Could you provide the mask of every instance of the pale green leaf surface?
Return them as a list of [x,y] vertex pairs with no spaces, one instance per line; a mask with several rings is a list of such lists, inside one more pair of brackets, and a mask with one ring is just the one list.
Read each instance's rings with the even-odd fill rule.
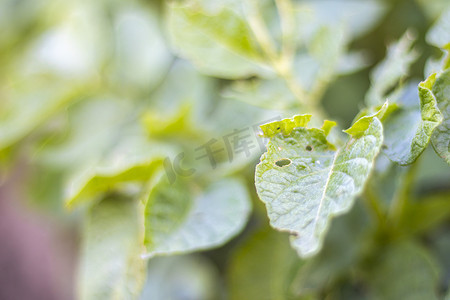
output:
[[165,42],[163,34],[158,23],[158,13],[150,8],[143,10],[142,7],[133,5],[131,1],[128,7],[119,10],[115,17],[116,59],[114,62],[114,67],[112,75],[120,84],[122,88],[130,87],[130,91],[142,89],[150,90],[158,86],[166,73],[173,59]]
[[[350,38],[355,38],[365,33],[378,22],[386,10],[386,7],[380,2],[371,0],[367,1],[348,0],[346,1],[302,1],[296,6],[298,13],[302,30],[307,37],[310,31],[314,30],[314,26],[319,24],[331,27],[342,26],[343,24]],[[305,14],[313,15],[311,16],[313,17],[305,18]],[[309,22],[305,24],[301,20],[307,19]]]
[[419,245],[413,242],[401,242],[391,245],[379,252],[380,256],[369,275],[368,281],[373,290],[374,295],[376,295],[375,299],[393,300],[404,299],[418,300],[427,299],[438,299],[436,293],[438,273],[435,262],[428,252]]
[[434,148],[438,155],[446,161],[450,166],[450,69],[448,69],[437,75],[436,80],[432,88],[432,92],[436,98],[438,107],[442,114],[443,120],[441,124],[437,127],[433,133],[431,141]]
[[237,250],[233,255],[228,271],[228,283],[230,294],[230,299],[236,300],[245,299],[257,299],[261,300],[284,299],[294,299],[290,286],[295,272],[302,264],[296,253],[290,246],[287,235],[277,232],[267,226],[255,234],[242,245]]
[[[256,106],[269,109],[274,109],[279,110],[293,108],[298,102],[298,101],[293,94],[284,81],[279,78],[273,78],[275,79],[263,80],[257,80],[235,81],[222,92],[222,97],[234,99]],[[274,99],[278,99],[275,102]]]
[[251,31],[237,5],[232,5],[224,3],[211,11],[203,1],[196,0],[189,3],[173,3],[168,6],[168,24],[171,41],[176,51],[182,56],[190,60],[204,73],[209,75],[232,79],[265,73],[270,70],[262,63],[261,54]]
[[427,42],[439,48],[443,48],[450,49],[450,6],[449,9],[443,12],[438,20],[428,32],[426,38]]
[[79,172],[75,172],[73,176],[68,180],[65,198],[67,207],[72,208],[84,203],[91,201],[105,193],[122,190],[125,191],[130,188],[139,194],[139,191],[132,187],[135,183],[140,188],[151,179],[155,172],[162,167],[165,155],[173,155],[175,152],[170,148],[155,142],[151,142],[142,135],[131,136],[131,135],[124,138],[117,144],[98,162],[92,165],[88,168],[83,169]]
[[417,103],[417,95],[405,101],[412,102],[410,105],[401,107],[390,115],[384,123],[384,129],[385,136],[384,145],[386,146],[383,150],[391,160],[401,165],[407,165],[413,163],[427,147],[434,129],[442,122],[442,116],[437,106],[436,99],[431,90],[435,80],[435,73],[425,81],[419,84],[419,99],[420,103]]
[[411,48],[414,41],[414,38],[410,32],[406,32],[398,42],[388,47],[386,58],[374,68],[371,74],[371,85],[369,90],[366,95],[366,103],[370,106],[380,105],[385,102],[386,98],[393,102],[397,91],[395,90],[388,95],[389,90],[396,86],[399,81],[405,76],[406,76],[411,65],[418,57],[417,53]]
[[19,141],[34,130],[66,105],[73,101],[82,95],[83,92],[80,85],[70,85],[62,79],[59,83],[53,82],[53,86],[49,86],[48,83],[41,80],[37,80],[25,88],[23,87],[11,87],[5,91],[4,98],[0,104],[0,150],[10,146]]
[[208,260],[202,256],[190,255],[185,256],[155,257],[149,261],[147,276],[147,280],[140,298],[142,300],[183,300],[187,299],[204,300],[217,299],[220,292],[218,273],[213,264]]
[[[372,167],[374,160],[380,149],[382,141],[382,125],[377,116],[382,115],[386,108],[387,104],[377,114],[361,118],[347,131],[351,136],[345,146],[338,150],[327,141],[325,130],[315,128],[295,127],[291,118],[276,123],[275,128],[270,124],[262,126],[263,131],[271,138],[267,146],[268,151],[261,157],[261,163],[257,165],[255,179],[258,195],[266,205],[271,224],[275,228],[283,231],[287,231],[293,234],[291,241],[292,245],[302,257],[308,257],[317,253],[321,248],[324,237],[332,217],[345,213],[352,207],[354,199],[362,190]],[[283,133],[275,133],[274,129],[284,126]],[[325,126],[327,132],[329,126]]]
[[138,209],[135,201],[128,199],[109,197],[93,207],[88,212],[82,235],[82,242],[81,259],[79,268],[78,283],[79,298],[84,300],[111,299],[136,299],[139,295],[145,279],[146,263],[140,256],[143,246],[141,242]]
[[190,252],[214,247],[223,244],[239,232],[245,224],[251,209],[249,197],[245,188],[240,182],[234,179],[222,179],[208,186],[203,192],[199,193],[191,183],[179,178],[170,186],[165,174],[161,174],[150,193],[145,208],[145,243],[147,247],[146,257],[151,257],[157,255],[165,255]]

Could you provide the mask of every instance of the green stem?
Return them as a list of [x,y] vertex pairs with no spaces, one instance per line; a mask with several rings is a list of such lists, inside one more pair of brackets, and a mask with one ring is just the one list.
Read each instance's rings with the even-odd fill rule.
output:
[[[288,87],[301,104],[308,106],[306,94],[304,90],[295,79],[292,70],[292,60],[287,59],[286,56],[278,54],[277,48],[263,19],[256,0],[248,0],[247,2],[249,6],[248,17],[248,22],[255,37],[260,46],[269,60],[272,66],[277,73],[286,83]],[[278,0],[277,4],[280,10],[280,15],[283,19],[288,12],[286,11],[289,7],[289,0]],[[296,53],[289,54],[290,51],[295,52],[295,47],[291,41],[287,42],[283,49],[289,53],[285,55],[293,55]],[[282,21],[286,25],[282,25],[286,34],[292,30],[291,25],[291,21]]]
[[281,22],[282,36],[282,58],[286,65],[292,65],[293,60],[295,55],[296,44],[295,43],[296,39],[294,37],[296,31],[295,28],[295,21],[294,8],[293,4],[291,0],[275,0],[276,3]]

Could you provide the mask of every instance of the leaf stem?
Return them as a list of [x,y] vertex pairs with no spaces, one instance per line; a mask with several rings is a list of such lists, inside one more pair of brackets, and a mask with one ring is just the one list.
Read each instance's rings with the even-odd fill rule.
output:
[[[288,20],[282,21],[282,26],[284,29],[283,50],[282,55],[278,54],[278,50],[262,17],[257,1],[253,0],[246,0],[249,7],[248,12],[248,22],[252,31],[257,41],[277,73],[286,83],[288,87],[301,104],[308,106],[308,103],[305,91],[295,79],[292,70],[292,63],[293,57],[295,54],[295,46],[292,41],[286,41],[294,39],[288,38],[293,28],[292,21],[289,21],[289,18],[294,18],[286,15],[292,15],[292,13],[287,11],[292,5],[289,0],[277,0],[277,5],[280,10],[280,16],[283,20],[287,16]],[[292,59],[288,59],[291,54]]]
[[282,58],[288,66],[292,64],[295,54],[296,45],[294,36],[295,34],[295,22],[294,9],[293,4],[291,0],[275,0],[278,11],[280,18],[282,33]]

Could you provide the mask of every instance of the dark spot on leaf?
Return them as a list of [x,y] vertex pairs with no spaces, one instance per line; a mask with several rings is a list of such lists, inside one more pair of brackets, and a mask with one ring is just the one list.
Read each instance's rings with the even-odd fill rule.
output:
[[281,127],[277,127],[277,130],[281,129],[279,128]]
[[289,165],[293,162],[291,160],[286,158],[282,158],[282,159],[276,161],[275,164],[276,166],[280,167],[284,167]]
[[388,148],[387,145],[383,144],[383,145],[380,147],[384,150]]
[[306,151],[312,151],[313,149],[314,148],[310,145],[307,145],[305,148]]

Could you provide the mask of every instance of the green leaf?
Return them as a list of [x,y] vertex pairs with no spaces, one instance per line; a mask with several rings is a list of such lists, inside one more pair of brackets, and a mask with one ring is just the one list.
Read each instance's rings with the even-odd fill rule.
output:
[[[299,120],[308,119],[308,116],[298,116],[294,118],[271,123],[261,126],[265,135],[271,139],[267,146],[268,151],[261,158],[261,163],[257,165],[255,179],[258,195],[266,205],[271,224],[275,228],[283,231],[287,231],[293,234],[291,241],[292,245],[302,257],[309,257],[315,254],[321,249],[322,243],[332,217],[348,212],[352,206],[355,198],[362,190],[372,168],[374,160],[380,149],[382,141],[382,125],[379,119],[387,108],[387,103],[378,113],[358,119],[353,126],[345,131],[351,136],[345,145],[338,150],[327,141],[326,133],[330,130],[328,122],[323,129],[299,127],[296,123],[303,125]],[[281,160],[290,162],[280,164]]]
[[438,299],[436,293],[438,273],[435,262],[428,252],[418,244],[406,241],[390,245],[380,251],[380,256],[374,264],[374,269],[369,273],[368,281],[373,290],[376,299],[394,300],[401,299],[415,299],[419,300],[426,299]]
[[379,105],[385,102],[387,97],[390,101],[394,102],[398,92],[397,89],[390,93],[387,93],[393,88],[395,88],[399,81],[408,74],[409,67],[417,59],[418,55],[411,47],[415,39],[411,32],[406,32],[399,41],[388,47],[386,58],[374,68],[371,74],[371,85],[366,95],[366,103],[370,106],[374,106]]
[[73,84],[69,84],[64,80],[55,81],[53,78],[52,85],[42,80],[28,78],[32,83],[25,87],[21,86],[8,87],[5,90],[0,108],[0,150],[7,148],[25,137],[45,122],[56,113],[70,103],[83,96],[89,87]]
[[436,80],[432,88],[432,92],[436,99],[438,107],[442,114],[443,120],[441,124],[437,127],[433,133],[431,141],[434,148],[437,154],[442,158],[450,165],[450,69],[448,69],[437,75]]
[[[76,173],[71,179],[68,184],[69,187],[66,192],[66,207],[73,208],[83,203],[91,201],[105,193],[121,190],[126,190],[127,187],[137,183],[141,187],[150,180],[157,170],[161,169],[164,161],[163,148],[142,138],[142,136],[130,136],[125,138],[106,155],[103,160],[87,169],[83,169],[80,173]],[[166,155],[170,153],[170,149],[166,149]]]
[[293,275],[302,263],[293,249],[289,246],[289,242],[286,235],[277,232],[267,226],[255,234],[242,245],[234,254],[229,267],[228,274],[228,282],[230,294],[230,299],[259,299],[263,300],[280,299],[294,299],[290,285],[292,283]]
[[[279,78],[276,78],[268,80],[255,80],[235,81],[223,91],[222,97],[234,99],[256,106],[269,109],[278,110],[288,109],[294,107],[299,104],[299,102],[288,87],[285,81]],[[275,102],[274,99],[278,99]]]
[[385,136],[384,145],[386,146],[383,151],[393,161],[401,165],[407,165],[413,163],[427,147],[434,129],[442,122],[442,115],[437,106],[436,99],[431,90],[435,80],[435,73],[426,80],[420,83],[418,88],[419,92],[420,105],[416,103],[417,97],[413,96],[405,100],[413,103],[408,103],[387,117],[384,123],[384,132]]
[[222,1],[214,8],[200,0],[182,2],[174,2],[168,5],[168,25],[171,40],[176,52],[193,62],[203,73],[214,76],[233,79],[266,73],[269,69],[263,63],[260,50],[239,6],[231,1]]
[[158,255],[163,255],[183,253],[210,248],[221,245],[237,234],[245,226],[251,207],[248,194],[243,185],[235,179],[221,179],[208,186],[203,192],[199,193],[198,187],[192,185],[192,181],[185,181],[179,178],[171,185],[164,173],[157,178],[148,198],[145,209],[145,244],[147,248],[146,258]]
[[89,210],[84,224],[80,266],[79,269],[78,286],[79,298],[84,300],[109,299],[136,299],[139,295],[145,279],[146,263],[140,256],[143,250],[141,243],[140,224],[136,202],[116,196],[110,196]]
[[353,39],[362,35],[372,28],[381,18],[386,10],[386,7],[380,2],[371,0],[365,1],[350,0],[340,1],[320,1],[308,0],[298,2],[296,9],[302,30],[306,36],[319,24],[332,28],[344,25],[345,30],[349,37]]
[[428,32],[426,38],[428,43],[435,46],[439,48],[450,50],[450,9],[443,12],[438,20]]
[[190,299],[200,300],[221,299],[219,296],[221,294],[218,273],[214,265],[207,259],[198,255],[188,255],[184,256],[155,257],[149,261],[147,280],[140,299],[142,300],[179,299]]

